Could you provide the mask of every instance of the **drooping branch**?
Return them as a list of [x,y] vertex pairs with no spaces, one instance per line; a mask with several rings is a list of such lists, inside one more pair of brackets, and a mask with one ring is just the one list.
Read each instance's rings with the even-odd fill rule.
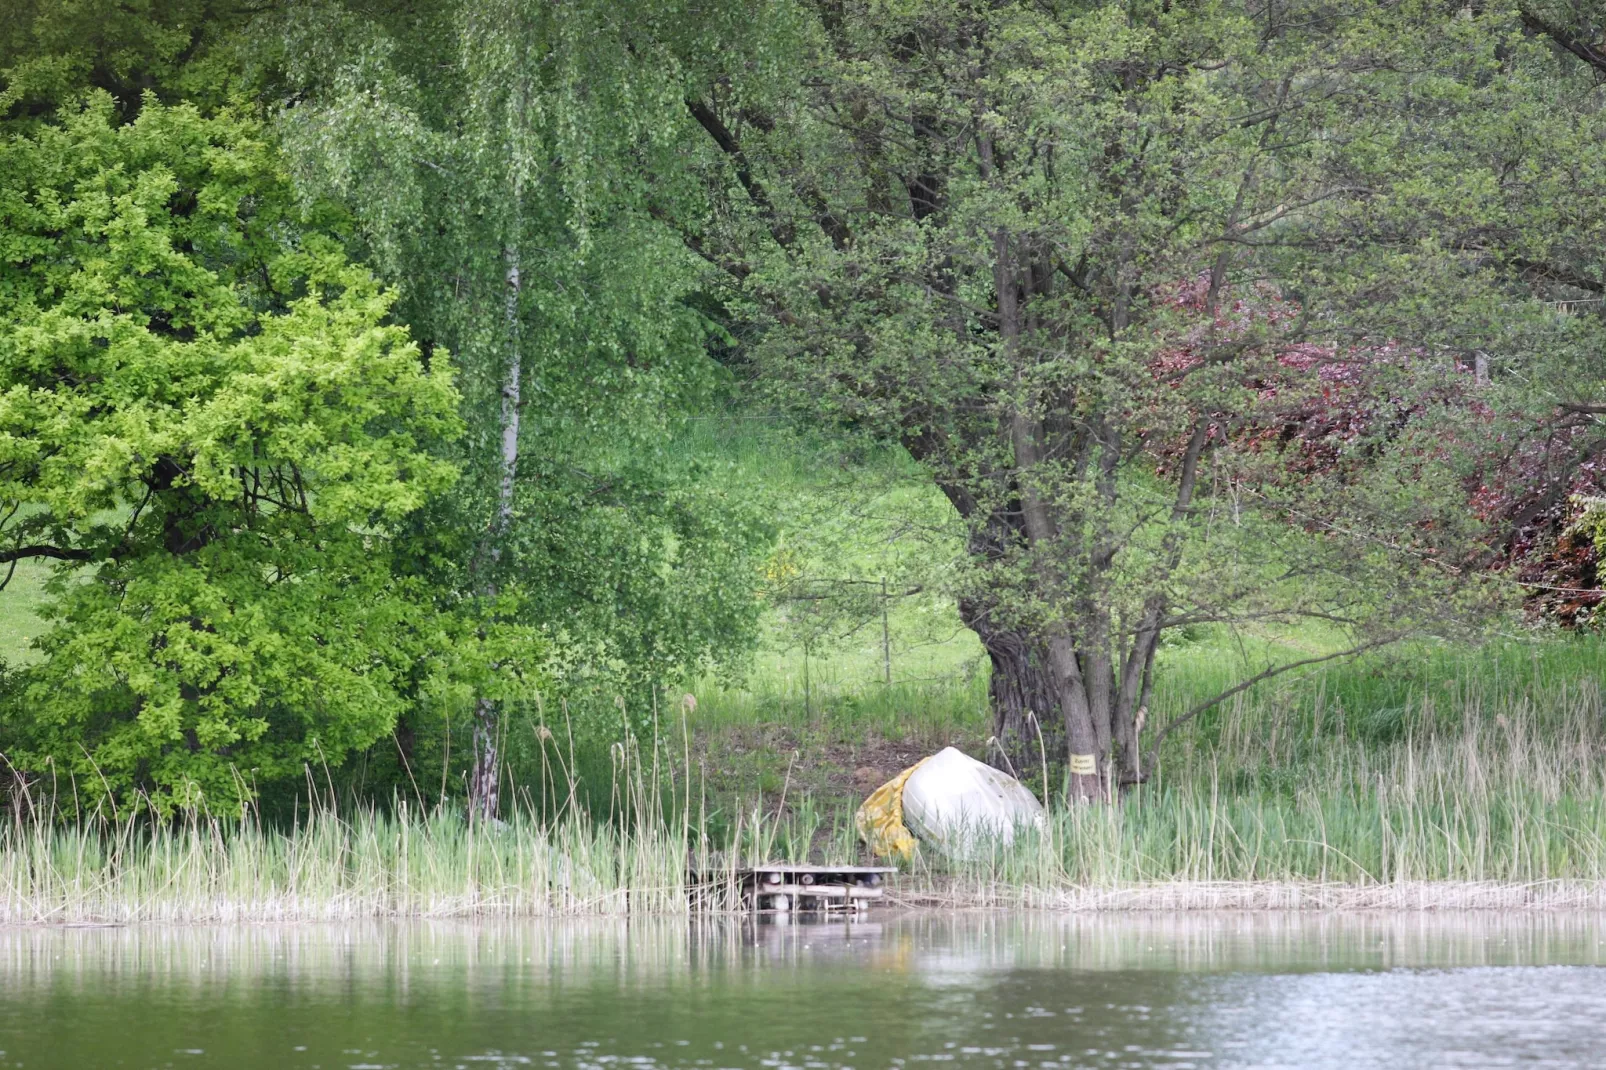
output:
[[789,249],[796,243],[796,233],[791,224],[780,216],[767,190],[754,173],[745,150],[735,135],[709,106],[696,98],[686,98],[686,104],[692,115],[709,135],[722,152],[731,159],[737,178],[753,204],[763,218],[772,237],[781,247]]
[[1392,632],[1344,650],[1271,667],[1200,703],[1173,720],[1157,733],[1149,752],[1147,765],[1151,770],[1158,765],[1159,750],[1166,737],[1204,712],[1266,680],[1299,668],[1340,659],[1354,657],[1366,652],[1398,641],[1404,637],[1405,632]]
[[1606,293],[1606,286],[1600,281],[1569,267],[1546,261],[1537,261],[1519,257],[1508,261],[1514,268],[1533,276],[1592,293]]
[[[738,180],[761,215],[776,243],[789,250],[796,244],[797,235],[792,223],[782,217],[768,191],[754,173],[751,162],[742,143],[709,106],[696,98],[686,98],[688,109],[725,155],[731,158]],[[844,249],[851,243],[852,233],[843,217],[831,207],[826,197],[817,185],[800,177],[793,187],[793,192],[812,214],[813,220],[830,239],[837,249]],[[773,121],[748,109],[743,112],[744,118],[762,130],[774,129]]]
[[751,265],[740,259],[726,256],[709,249],[702,236],[692,231],[657,205],[649,204],[647,209],[650,216],[676,233],[686,248],[711,265],[728,274],[738,282],[745,281],[752,272]]
[[1524,27],[1534,33],[1549,37],[1555,43],[1601,73],[1606,74],[1606,50],[1598,44],[1591,44],[1564,28],[1553,24],[1524,7],[1519,12]]

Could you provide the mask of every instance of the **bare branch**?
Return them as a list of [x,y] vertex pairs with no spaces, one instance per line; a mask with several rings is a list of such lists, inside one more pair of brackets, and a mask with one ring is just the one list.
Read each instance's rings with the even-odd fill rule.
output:
[[1404,637],[1405,632],[1392,632],[1356,646],[1340,651],[1271,667],[1198,704],[1184,714],[1178,717],[1157,733],[1149,753],[1149,768],[1153,768],[1158,765],[1159,748],[1167,736],[1202,713],[1261,682],[1295,669],[1339,659],[1353,657],[1370,650],[1395,642]]

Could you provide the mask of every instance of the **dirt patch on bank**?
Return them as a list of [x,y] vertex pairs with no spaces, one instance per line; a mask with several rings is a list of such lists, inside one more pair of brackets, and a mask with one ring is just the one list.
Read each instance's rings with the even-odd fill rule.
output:
[[744,798],[750,803],[761,798],[766,809],[792,811],[805,799],[821,812],[855,807],[878,786],[916,762],[950,744],[978,757],[985,755],[985,739],[959,734],[937,738],[889,739],[875,733],[856,738],[834,735],[828,730],[762,723],[722,729],[694,737],[693,776],[702,776],[711,796]]

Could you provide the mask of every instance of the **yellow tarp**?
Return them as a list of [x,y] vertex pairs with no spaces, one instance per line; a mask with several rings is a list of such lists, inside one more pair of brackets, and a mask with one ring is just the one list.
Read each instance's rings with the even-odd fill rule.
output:
[[855,821],[858,833],[875,856],[910,861],[915,853],[917,841],[904,824],[902,798],[904,786],[909,777],[925,762],[924,758],[872,792],[855,814]]

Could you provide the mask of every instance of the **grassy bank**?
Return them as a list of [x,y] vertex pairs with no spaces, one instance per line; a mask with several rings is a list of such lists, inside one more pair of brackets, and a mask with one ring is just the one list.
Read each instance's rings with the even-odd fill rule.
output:
[[[1353,708],[1363,685],[1335,671],[1289,689],[1246,695],[1188,732],[1154,781],[1116,805],[1064,809],[1053,802],[1048,829],[965,864],[921,857],[890,889],[898,903],[1074,909],[1603,907],[1606,902],[1606,712],[1598,677],[1528,660],[1524,672],[1495,660],[1496,672],[1450,676],[1384,715]],[[857,857],[848,798],[835,805],[790,783],[783,794],[712,803],[704,775],[640,761],[628,764],[610,813],[575,810],[544,824],[521,812],[500,826],[469,825],[452,806],[428,812],[404,803],[339,817],[326,808],[284,829],[192,818],[168,824],[44,820],[20,809],[0,833],[0,920],[11,923],[330,919],[383,916],[529,916],[687,912],[687,869],[728,873],[741,859],[849,860]],[[1560,662],[1594,652],[1546,648]],[[708,906],[726,909],[732,900],[718,895]]]
[[[663,696],[664,740],[619,748],[617,710],[596,724],[559,722],[560,700],[507,709],[508,796],[519,804],[504,826],[467,825],[452,789],[466,741],[443,716],[444,739],[416,740],[413,767],[368,776],[400,746],[388,740],[335,776],[309,818],[304,798],[274,799],[273,815],[232,824],[194,816],[170,824],[75,818],[70,786],[13,807],[0,822],[0,922],[99,922],[484,915],[520,916],[686,912],[686,870],[726,872],[740,860],[845,861],[859,856],[851,814],[868,790],[946,744],[985,758],[989,733],[986,666],[974,637],[960,627],[942,575],[957,547],[936,503],[895,457],[831,461],[755,429],[704,428],[687,440],[688,455],[719,454],[733,483],[765,480],[785,535],[774,564],[799,582],[797,598],[778,597],[765,622],[765,643],[745,672],[689,682]],[[1056,772],[1017,771],[1051,806],[1050,828],[984,860],[958,865],[923,857],[891,889],[902,902],[1102,909],[1241,907],[1606,905],[1606,646],[1599,637],[1517,635],[1476,645],[1416,644],[1269,680],[1199,717],[1167,739],[1156,779],[1114,805],[1068,810],[1058,804]],[[1334,650],[1338,639],[1312,628],[1184,633],[1161,649],[1148,732],[1270,664]],[[0,600],[0,656],[22,658],[18,636],[33,633],[37,575]],[[896,597],[822,611],[810,584],[850,580],[878,595],[882,576]]]
[[1158,779],[1119,806],[1061,810],[1045,843],[1001,857],[982,877],[1005,886],[1042,888],[1053,897],[1061,887],[1108,889],[1158,882],[1343,885],[1365,889],[1407,889],[1426,881],[1519,885],[1606,880],[1606,740],[1599,683],[1582,679],[1560,682],[1525,699],[1509,693],[1487,710],[1478,707],[1496,696],[1461,695],[1458,722],[1450,726],[1433,696],[1397,714],[1399,736],[1386,742],[1329,740],[1319,749],[1298,728],[1247,702],[1225,712],[1212,746],[1196,745],[1174,757]]

